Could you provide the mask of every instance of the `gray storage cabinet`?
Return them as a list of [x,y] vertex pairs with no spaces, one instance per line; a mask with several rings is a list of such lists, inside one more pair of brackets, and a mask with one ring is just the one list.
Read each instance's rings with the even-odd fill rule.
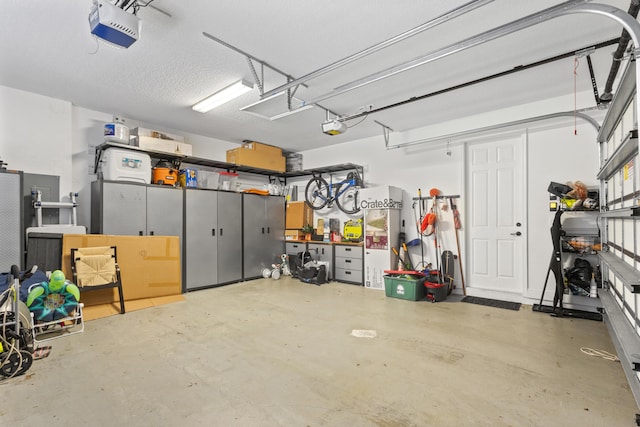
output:
[[95,234],[128,235],[147,235],[178,236],[182,243],[183,221],[182,209],[183,203],[183,192],[181,188],[114,181],[104,181],[100,180],[92,182],[91,203],[91,232]]
[[280,257],[284,252],[285,248],[284,241],[284,230],[285,202],[282,196],[263,196],[252,194],[243,194],[243,275],[244,279],[251,279],[261,277],[263,268],[271,268],[272,263],[280,263]]
[[184,209],[185,217],[185,248],[184,257],[186,264],[184,275],[185,290],[192,290],[236,282],[242,280],[242,200],[240,194],[235,193],[196,189],[186,189]]
[[24,239],[23,234],[22,184],[23,177],[22,172],[16,172],[0,171],[0,195],[2,199],[0,203],[0,271],[10,271],[11,265],[16,265],[22,269],[24,262],[23,243]]
[[332,280],[334,276],[333,267],[334,269],[334,246],[331,244],[316,243],[312,242],[308,242],[308,251],[310,252],[312,259],[322,262],[328,262],[327,271],[328,280]]

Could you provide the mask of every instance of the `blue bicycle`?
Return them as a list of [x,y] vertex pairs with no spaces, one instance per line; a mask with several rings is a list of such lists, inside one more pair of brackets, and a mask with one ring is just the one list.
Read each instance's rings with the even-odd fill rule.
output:
[[320,175],[314,175],[312,179],[306,184],[305,195],[306,202],[312,209],[317,210],[327,207],[332,207],[334,202],[341,211],[348,214],[354,214],[360,211],[360,204],[358,195],[360,187],[364,186],[361,178],[357,171],[348,173],[347,178],[334,184],[332,174],[329,183]]

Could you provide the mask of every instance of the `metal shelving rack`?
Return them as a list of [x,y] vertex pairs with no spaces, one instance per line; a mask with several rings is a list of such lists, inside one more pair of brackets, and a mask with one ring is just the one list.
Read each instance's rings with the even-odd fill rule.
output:
[[152,158],[158,158],[174,162],[178,169],[182,163],[193,165],[210,167],[224,170],[228,172],[240,172],[253,174],[267,176],[271,179],[278,179],[286,182],[286,178],[294,178],[326,173],[334,173],[352,170],[356,170],[364,181],[364,170],[363,166],[351,163],[345,163],[316,168],[298,171],[280,172],[247,166],[179,154],[175,154],[148,150],[133,146],[116,143],[106,142],[96,146],[96,151],[94,167],[94,172],[97,172],[99,162],[103,151],[108,148],[115,147],[148,153]]

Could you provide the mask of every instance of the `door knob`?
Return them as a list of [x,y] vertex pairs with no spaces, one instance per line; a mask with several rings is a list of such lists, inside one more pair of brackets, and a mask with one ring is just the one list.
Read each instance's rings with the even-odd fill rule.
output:
[[513,236],[521,236],[522,234],[519,230],[518,232],[513,233],[509,233]]

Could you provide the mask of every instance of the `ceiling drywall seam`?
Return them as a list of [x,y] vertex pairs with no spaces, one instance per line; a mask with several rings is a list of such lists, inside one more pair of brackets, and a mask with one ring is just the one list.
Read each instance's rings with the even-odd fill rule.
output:
[[353,62],[408,38],[412,37],[422,32],[435,27],[487,4],[495,0],[473,0],[418,26],[384,41],[369,47],[361,51],[339,60],[280,86],[263,94],[261,98],[267,98],[274,95],[279,94],[291,88],[299,85],[314,78],[318,77]]
[[448,141],[452,142],[463,138],[509,128],[521,126],[532,123],[564,117],[574,117],[585,121],[594,127],[595,131],[598,132],[600,127],[599,123],[592,117],[582,112],[570,111],[565,111],[512,121],[458,132],[421,139],[393,145],[389,145],[385,138],[385,148],[388,150],[406,147],[416,145],[444,141]]

